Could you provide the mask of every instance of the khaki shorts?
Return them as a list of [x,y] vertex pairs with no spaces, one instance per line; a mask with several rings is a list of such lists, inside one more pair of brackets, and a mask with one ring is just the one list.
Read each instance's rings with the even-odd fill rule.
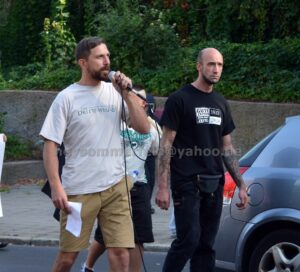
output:
[[63,211],[61,211],[60,230],[60,250],[66,252],[77,252],[88,248],[92,230],[96,219],[100,222],[104,240],[106,247],[134,248],[134,236],[130,204],[128,197],[128,193],[131,189],[133,185],[132,181],[127,176],[128,186],[128,192],[125,178],[110,188],[102,192],[80,195],[76,195],[68,196],[68,200],[74,202],[81,202],[82,204],[81,216],[82,222],[82,229],[79,237],[76,237],[65,229],[67,220],[67,214]]

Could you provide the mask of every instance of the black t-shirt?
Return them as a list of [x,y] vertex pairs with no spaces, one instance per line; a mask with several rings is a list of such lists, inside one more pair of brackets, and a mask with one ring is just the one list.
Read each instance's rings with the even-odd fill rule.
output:
[[223,96],[214,90],[210,93],[206,93],[201,91],[190,84],[185,86],[171,95],[166,102],[164,112],[161,120],[161,124],[176,132],[176,136],[173,143],[171,159],[171,176],[172,184],[188,179],[193,178],[196,174],[219,175],[223,175],[224,171],[221,155],[222,141],[222,137],[229,134],[234,130],[235,126],[231,116],[229,105]]

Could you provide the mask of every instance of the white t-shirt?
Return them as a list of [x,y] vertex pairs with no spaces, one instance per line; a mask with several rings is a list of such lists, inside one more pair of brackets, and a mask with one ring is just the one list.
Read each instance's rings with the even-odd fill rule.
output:
[[151,124],[150,132],[146,134],[141,134],[132,129],[133,128],[126,127],[126,125],[123,121],[121,129],[121,134],[122,142],[124,138],[125,143],[126,165],[127,174],[131,176],[134,182],[138,181],[141,182],[147,183],[145,172],[145,161],[147,158],[149,152],[153,154],[153,155],[157,155],[159,147],[159,135],[156,129]]
[[[64,142],[66,157],[66,162],[63,168],[62,175],[62,183],[65,190],[68,195],[84,194],[98,192],[105,190],[109,188],[121,180],[124,175],[124,164],[123,151],[120,139],[121,114],[122,110],[122,99],[111,83],[101,82],[100,86],[84,86],[74,83],[59,93],[53,102],[45,119],[40,135],[45,138],[60,144]],[[125,109],[125,113],[127,116],[127,108],[124,101]]]

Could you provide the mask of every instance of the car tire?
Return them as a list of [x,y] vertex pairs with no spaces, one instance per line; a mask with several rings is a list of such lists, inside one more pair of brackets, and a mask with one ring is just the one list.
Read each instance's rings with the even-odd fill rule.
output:
[[263,238],[254,249],[252,254],[250,258],[249,267],[249,272],[253,272],[282,271],[289,271],[293,272],[300,271],[300,232],[292,229],[285,229],[272,232]]

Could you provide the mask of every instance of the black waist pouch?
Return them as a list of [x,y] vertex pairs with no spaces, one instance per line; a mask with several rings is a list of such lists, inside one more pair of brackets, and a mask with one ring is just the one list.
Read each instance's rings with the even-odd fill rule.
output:
[[195,182],[196,186],[201,192],[206,193],[214,193],[217,189],[219,185],[220,181],[220,177],[221,179],[222,175],[207,175],[197,174],[196,177]]

